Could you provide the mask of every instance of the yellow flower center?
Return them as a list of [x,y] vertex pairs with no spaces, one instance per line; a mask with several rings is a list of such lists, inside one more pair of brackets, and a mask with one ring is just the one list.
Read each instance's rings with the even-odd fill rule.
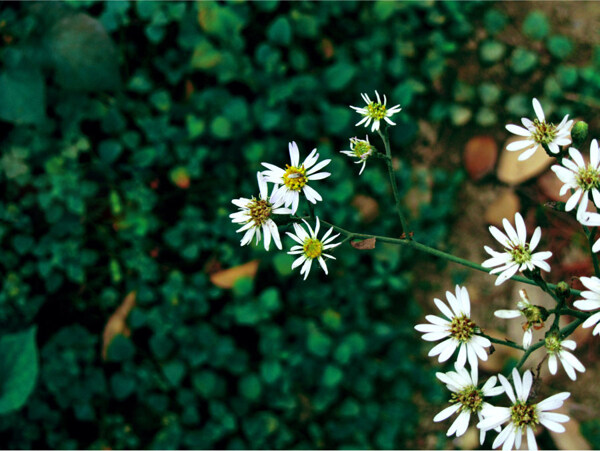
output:
[[470,318],[464,315],[460,317],[454,317],[451,323],[450,330],[452,337],[464,343],[469,341],[473,335],[475,331],[476,325]]
[[520,265],[527,262],[531,261],[531,254],[528,244],[523,245],[517,245],[508,250],[512,257],[514,262]]
[[549,354],[554,354],[558,352],[561,351],[562,348],[560,340],[555,335],[551,335],[545,339],[545,346]]
[[371,102],[371,103],[367,105],[367,115],[372,118],[378,120],[379,120],[383,119],[386,115],[386,106],[380,103],[375,102]]
[[353,145],[352,150],[354,152],[355,156],[363,160],[367,158],[372,154],[373,150],[373,146],[366,141],[362,140],[352,140]]
[[553,141],[556,135],[556,127],[553,123],[541,122],[537,119],[532,122],[534,122],[535,132],[533,133],[533,137],[536,142],[540,144],[548,144]]
[[483,393],[474,386],[470,386],[457,393],[453,393],[451,397],[450,403],[460,403],[461,405],[460,411],[464,411],[467,410],[473,412],[477,412],[482,409],[483,399]]
[[519,401],[511,407],[511,419],[514,425],[520,428],[528,425],[533,426],[537,425],[539,421],[537,413],[536,404],[529,404],[523,401]]
[[272,206],[268,201],[255,199],[253,198],[249,206],[251,220],[254,221],[256,227],[259,227],[263,224],[268,220],[272,210]]
[[284,184],[288,189],[295,191],[299,191],[307,184],[308,180],[306,174],[306,170],[303,165],[300,168],[292,166],[286,165],[286,170],[283,176]]
[[307,238],[304,242],[303,246],[303,250],[304,254],[307,258],[313,259],[321,256],[323,249],[323,245],[321,241],[315,238]]
[[576,177],[577,184],[585,191],[589,191],[595,188],[600,188],[600,172],[589,165],[587,166],[589,167],[580,169]]

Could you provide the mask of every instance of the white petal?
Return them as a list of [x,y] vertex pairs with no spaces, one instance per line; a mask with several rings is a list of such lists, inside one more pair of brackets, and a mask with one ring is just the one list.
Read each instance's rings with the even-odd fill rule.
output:
[[535,98],[533,98],[532,102],[534,110],[540,122],[545,122],[545,116],[541,105],[539,101]]

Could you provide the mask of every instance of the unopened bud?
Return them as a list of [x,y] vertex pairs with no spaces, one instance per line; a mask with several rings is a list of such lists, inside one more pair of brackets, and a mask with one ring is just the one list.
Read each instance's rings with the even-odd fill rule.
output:
[[572,127],[571,132],[572,142],[572,146],[579,149],[580,147],[586,139],[588,134],[588,124],[583,121],[579,121]]
[[562,281],[557,284],[555,291],[558,296],[562,297],[566,296],[570,294],[570,288],[569,284],[564,281]]

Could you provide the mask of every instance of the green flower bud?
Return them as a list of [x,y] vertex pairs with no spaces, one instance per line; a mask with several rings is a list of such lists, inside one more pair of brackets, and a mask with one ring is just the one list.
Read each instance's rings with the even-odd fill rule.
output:
[[571,131],[571,135],[573,143],[572,142],[573,147],[580,149],[580,147],[586,139],[588,134],[588,124],[583,121],[578,121],[573,127]]

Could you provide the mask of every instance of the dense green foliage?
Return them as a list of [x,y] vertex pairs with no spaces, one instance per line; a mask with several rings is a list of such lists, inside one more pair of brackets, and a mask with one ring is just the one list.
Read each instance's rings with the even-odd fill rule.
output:
[[[315,146],[331,163],[332,176],[318,184],[324,200],[316,213],[346,228],[393,236],[398,229],[385,170],[375,162],[362,174],[337,152],[348,147],[348,137],[367,132],[352,125],[360,118],[347,106],[361,104],[359,93],[379,90],[404,109],[391,133],[403,193],[428,193],[411,210],[411,227],[424,244],[439,245],[448,234],[447,225],[462,175],[436,169],[415,171],[407,164],[420,119],[486,126],[497,123],[496,106],[513,114],[529,111],[530,96],[479,78],[475,84],[452,65],[479,27],[487,30],[472,57],[491,68],[508,66],[515,76],[533,71],[542,64],[531,48],[510,48],[494,36],[506,27],[506,16],[475,3],[307,3],[76,2],[8,4],[1,10],[0,126],[4,140],[0,168],[0,275],[0,319],[3,331],[16,332],[36,325],[40,364],[37,386],[22,409],[0,417],[0,436],[6,448],[199,448],[220,447],[243,448],[400,448],[418,444],[415,400],[443,401],[429,364],[419,356],[420,342],[412,327],[420,313],[411,293],[423,286],[412,271],[416,256],[407,250],[379,244],[374,251],[358,251],[346,245],[338,250],[328,277],[315,270],[305,283],[290,267],[292,259],[283,253],[238,245],[240,239],[229,219],[232,198],[256,194],[256,175],[262,160],[281,165],[287,161],[287,142],[295,139],[304,155]],[[544,86],[548,97],[585,79],[592,97],[600,83],[596,71],[559,64]],[[137,303],[126,320],[131,333],[117,335],[102,358],[102,332],[110,316],[132,290]],[[230,291],[211,284],[210,272],[239,265],[255,258],[261,259],[256,279],[239,279]],[[569,57],[572,45],[569,39],[540,32],[538,16],[524,22],[522,31],[546,42],[553,62]],[[381,215],[368,226],[350,203],[357,192],[376,198]]]

